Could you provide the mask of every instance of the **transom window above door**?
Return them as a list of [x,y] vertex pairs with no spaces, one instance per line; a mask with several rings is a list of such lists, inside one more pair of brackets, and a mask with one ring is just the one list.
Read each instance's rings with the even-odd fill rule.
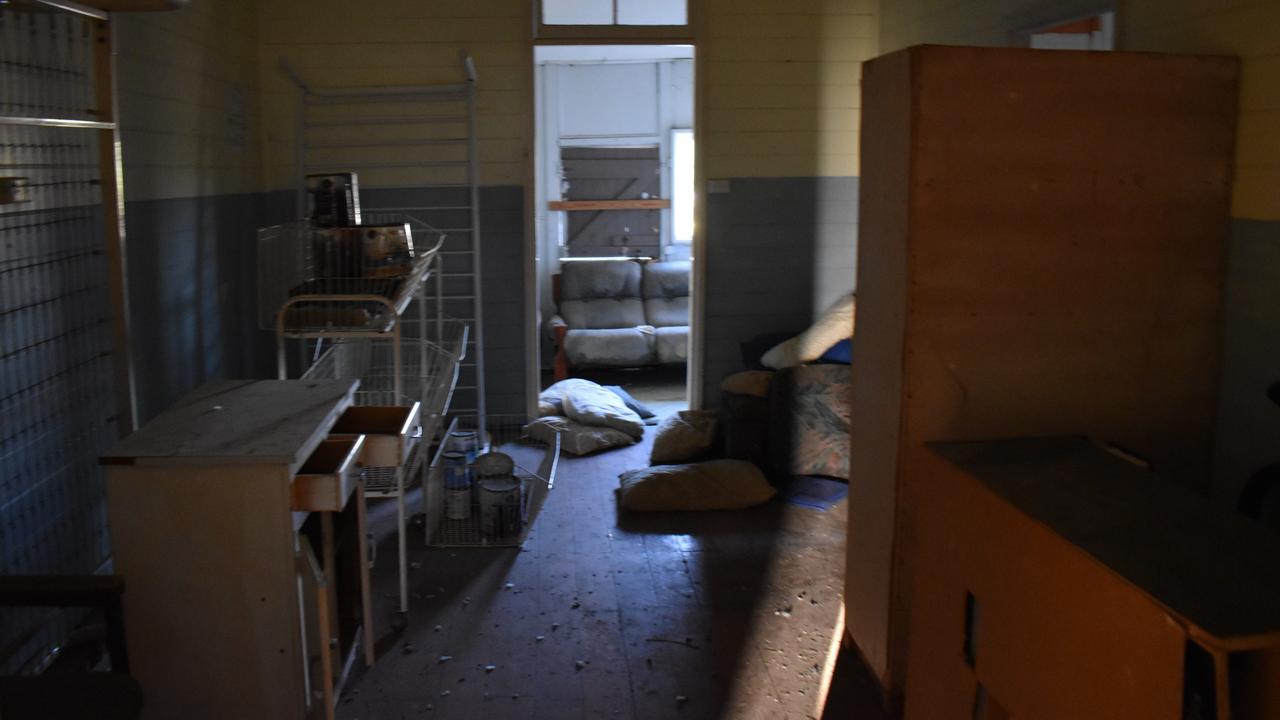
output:
[[690,0],[538,0],[538,38],[577,38],[586,37],[611,38],[687,37],[690,33]]

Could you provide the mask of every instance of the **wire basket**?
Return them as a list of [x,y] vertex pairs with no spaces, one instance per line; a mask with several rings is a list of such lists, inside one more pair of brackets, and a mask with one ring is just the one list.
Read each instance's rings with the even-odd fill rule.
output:
[[[422,403],[423,413],[441,415],[447,411],[457,379],[458,365],[465,351],[469,329],[465,322],[442,315],[429,316],[421,322],[404,321],[403,334],[393,335],[326,338],[317,339],[313,362],[301,376],[305,379],[360,379],[354,399],[356,405],[409,405],[416,401]],[[427,333],[425,342],[417,333],[424,329]]]
[[415,473],[421,470],[420,462],[425,452],[423,448],[429,445],[422,442],[423,435],[431,430],[421,425],[417,429],[416,434],[410,438],[411,446],[405,461],[402,466],[374,466],[362,468],[362,477],[366,495],[371,498],[393,497],[397,494],[410,489]]
[[294,336],[339,332],[386,332],[420,289],[425,278],[432,272],[445,236],[414,217],[388,213],[367,213],[368,223],[359,226],[319,228],[301,220],[258,230],[259,327]]
[[[427,544],[443,547],[518,547],[523,543],[553,485],[560,452],[558,435],[552,446],[527,438],[522,430],[530,419],[522,415],[488,415],[482,428],[479,419],[473,416],[456,416],[450,424],[428,469],[424,483]],[[473,460],[459,471],[453,460],[457,443],[453,441],[457,432],[474,432],[477,442],[474,452],[478,458],[488,453],[500,453],[509,457],[513,466],[509,474],[484,476]]]

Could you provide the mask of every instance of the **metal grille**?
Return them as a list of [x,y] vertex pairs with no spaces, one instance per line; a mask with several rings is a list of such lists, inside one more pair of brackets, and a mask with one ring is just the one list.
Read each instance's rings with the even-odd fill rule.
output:
[[[96,460],[117,436],[113,382],[111,308],[103,239],[97,133],[80,128],[20,124],[21,118],[55,118],[94,121],[93,20],[70,15],[0,8],[0,137],[0,178],[21,178],[27,200],[0,204],[0,574],[92,573],[103,565],[109,554],[101,473]],[[0,674],[24,668],[65,637],[70,617],[44,610],[7,610],[0,614]]]

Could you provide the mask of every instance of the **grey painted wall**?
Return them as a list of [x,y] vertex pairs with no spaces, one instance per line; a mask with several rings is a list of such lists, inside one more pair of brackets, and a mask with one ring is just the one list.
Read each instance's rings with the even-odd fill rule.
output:
[[264,220],[264,195],[256,193],[130,202],[126,206],[127,255],[132,323],[132,347],[137,383],[140,423],[156,415],[190,389],[209,379],[231,377],[269,377],[273,368],[271,334],[257,329],[255,232]]
[[719,404],[719,384],[724,377],[744,368],[739,344],[763,334],[800,332],[839,294],[853,289],[856,257],[858,179],[854,177],[731,179],[729,193],[707,194],[706,306],[703,405],[713,408]]
[[1234,507],[1243,486],[1254,473],[1265,465],[1280,461],[1280,409],[1265,397],[1268,385],[1280,380],[1280,223],[1237,219],[1232,221],[1228,252],[1226,289],[1224,299],[1223,342],[1219,406],[1215,437],[1213,499],[1223,506]]
[[[141,422],[153,417],[199,383],[218,378],[274,378],[274,337],[257,327],[256,229],[295,217],[293,191],[271,192],[132,202],[126,206],[134,360],[136,368]],[[523,188],[518,186],[483,187],[480,199],[489,412],[524,413],[523,288]],[[439,190],[377,189],[364,191],[370,203],[386,206],[463,204],[457,190]],[[442,211],[423,219],[443,229],[469,227],[469,211]],[[455,255],[445,258],[445,273],[469,272],[469,258]],[[466,232],[453,231],[444,249],[467,249],[471,241]],[[446,294],[470,295],[467,280],[446,279]],[[462,391],[455,399],[455,407],[474,407],[474,398]],[[456,315],[470,314],[460,299],[446,308]],[[474,374],[468,370],[459,377],[459,386],[474,385]]]

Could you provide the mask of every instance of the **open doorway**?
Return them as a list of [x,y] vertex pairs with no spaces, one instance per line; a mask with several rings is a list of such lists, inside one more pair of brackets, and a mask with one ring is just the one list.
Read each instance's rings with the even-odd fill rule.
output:
[[691,329],[690,296],[694,215],[694,55],[692,45],[560,45],[535,47],[536,102],[535,183],[539,341],[539,391],[565,377],[577,377],[620,388],[660,416],[689,407],[688,376]]

